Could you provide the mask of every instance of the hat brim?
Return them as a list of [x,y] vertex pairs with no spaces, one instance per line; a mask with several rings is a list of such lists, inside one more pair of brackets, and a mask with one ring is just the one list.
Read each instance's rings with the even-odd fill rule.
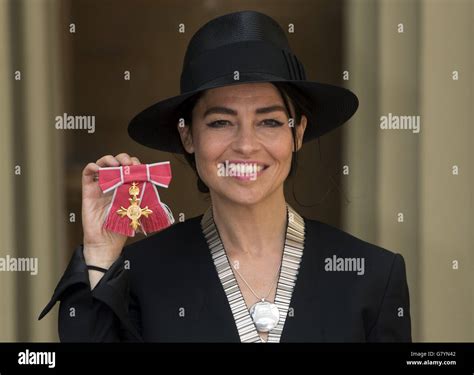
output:
[[[257,80],[239,81],[231,84],[285,82],[293,84],[306,94],[309,100],[314,104],[312,112],[313,123],[309,124],[306,129],[303,140],[305,142],[321,136],[345,123],[358,110],[358,97],[349,90],[342,87],[316,82],[303,80],[268,79],[270,80],[255,79]],[[231,85],[227,83],[212,82],[213,84],[176,96],[165,99],[156,103],[137,114],[130,122],[128,126],[128,132],[130,137],[137,142],[151,148],[174,153],[183,153],[181,142],[177,128],[179,116],[177,114],[178,107],[187,99],[198,93],[208,89]]]

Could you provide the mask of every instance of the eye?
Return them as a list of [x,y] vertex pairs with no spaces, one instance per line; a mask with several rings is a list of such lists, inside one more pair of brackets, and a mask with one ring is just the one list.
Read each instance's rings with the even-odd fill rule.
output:
[[266,119],[262,121],[266,125],[270,127],[278,127],[282,125],[283,125],[283,123],[277,120],[273,119]]
[[218,121],[214,121],[207,124],[207,126],[214,128],[220,128],[224,127],[229,124],[229,121],[225,120],[216,120]]

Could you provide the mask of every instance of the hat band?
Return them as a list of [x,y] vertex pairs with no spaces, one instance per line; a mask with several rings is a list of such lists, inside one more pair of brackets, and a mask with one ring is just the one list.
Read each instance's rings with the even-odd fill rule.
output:
[[218,78],[227,76],[233,81],[238,82],[240,73],[262,74],[263,75],[272,76],[284,80],[306,80],[306,76],[304,68],[302,64],[292,52],[284,49],[278,48],[268,42],[256,41],[245,41],[228,45],[204,52],[196,58],[191,61],[185,68],[181,76],[181,94],[189,92],[197,89]]

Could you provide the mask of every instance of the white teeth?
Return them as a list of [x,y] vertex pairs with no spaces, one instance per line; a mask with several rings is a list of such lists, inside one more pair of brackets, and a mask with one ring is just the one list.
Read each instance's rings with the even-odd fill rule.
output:
[[252,163],[231,163],[233,166],[235,168],[242,171],[246,171],[250,173],[257,173],[265,169],[265,166],[263,165]]

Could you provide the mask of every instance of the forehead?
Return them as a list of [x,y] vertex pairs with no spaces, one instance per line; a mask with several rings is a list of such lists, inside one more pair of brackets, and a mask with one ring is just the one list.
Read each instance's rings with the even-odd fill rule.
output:
[[237,84],[206,90],[206,91],[201,98],[200,102],[204,105],[228,104],[231,102],[235,104],[243,103],[244,104],[257,104],[268,103],[277,104],[275,103],[283,104],[283,101],[279,92],[275,86],[269,83],[247,83],[245,84]]

